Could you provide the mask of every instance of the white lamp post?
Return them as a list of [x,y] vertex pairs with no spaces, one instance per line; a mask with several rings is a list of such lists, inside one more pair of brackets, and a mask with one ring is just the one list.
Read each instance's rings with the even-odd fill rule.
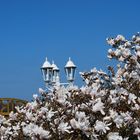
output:
[[47,85],[51,84],[52,80],[52,71],[53,69],[51,65],[47,59],[46,57],[46,60],[42,66],[41,69],[44,81],[46,84]]
[[76,66],[71,60],[71,58],[69,58],[69,59],[65,66],[65,70],[67,78],[67,80],[70,84],[71,83],[75,80],[74,79],[75,74]]
[[59,73],[60,71],[56,64],[55,65],[53,61],[52,66],[50,63],[47,59],[46,57],[46,60],[42,66],[41,69],[43,77],[43,79],[46,84],[46,88],[50,90],[51,90],[55,87],[58,87],[64,85],[71,85],[72,82],[73,84],[75,74],[76,66],[71,60],[69,57],[69,59],[65,66],[65,70],[68,83],[60,83],[60,78]]

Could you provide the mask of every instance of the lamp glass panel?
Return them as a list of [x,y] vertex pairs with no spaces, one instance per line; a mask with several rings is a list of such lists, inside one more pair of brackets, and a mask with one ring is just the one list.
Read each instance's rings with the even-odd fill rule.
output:
[[43,80],[46,81],[46,77],[47,71],[46,69],[42,69],[42,72]]
[[46,80],[51,82],[52,80],[52,69],[47,69]]
[[52,79],[53,82],[56,82],[56,80],[59,75],[59,70],[53,70],[53,74]]

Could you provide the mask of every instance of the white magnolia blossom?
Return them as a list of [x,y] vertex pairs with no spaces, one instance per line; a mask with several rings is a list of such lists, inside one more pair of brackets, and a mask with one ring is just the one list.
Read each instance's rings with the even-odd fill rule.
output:
[[137,110],[140,110],[140,105],[136,104],[133,104],[135,105],[130,108],[134,111]]
[[134,134],[138,136],[140,136],[140,128],[137,127],[135,130]]
[[36,100],[38,97],[38,95],[37,94],[33,94],[33,98]]
[[130,93],[129,96],[128,104],[132,103],[130,102],[136,103],[136,101],[135,101],[137,98],[134,94]]
[[119,97],[113,97],[111,94],[109,97],[112,105],[113,104],[114,104],[118,102],[119,101]]
[[40,95],[36,94],[33,95],[34,101],[28,103],[24,106],[18,107],[20,106],[15,107],[16,111],[9,114],[9,118],[6,118],[0,115],[0,140],[18,140],[22,139],[33,140],[57,140],[55,139],[61,140],[66,139],[71,140],[75,139],[82,140],[88,139],[89,140],[100,140],[104,139],[113,140],[117,140],[140,139],[140,34],[138,33],[129,40],[127,40],[121,35],[119,35],[115,38],[108,38],[107,40],[108,44],[112,46],[112,48],[108,50],[108,56],[110,59],[114,59],[118,62],[117,66],[113,68],[109,66],[107,72],[102,71],[95,68],[88,72],[80,72],[80,74],[85,83],[81,88],[73,85],[65,86],[58,84],[47,90],[48,91],[39,88]]
[[36,110],[38,106],[38,105],[36,101],[32,102],[27,103],[26,108],[31,111]]
[[36,118],[35,117],[33,113],[31,112],[26,112],[26,118],[29,120],[34,120],[34,122]]
[[105,112],[103,111],[104,107],[104,103],[101,102],[101,98],[97,98],[95,101],[95,103],[92,107],[93,112],[95,112],[100,111],[102,115],[105,115]]
[[133,118],[131,117],[131,113],[127,111],[128,112],[123,113],[125,112],[120,113],[123,118],[123,119],[125,122],[129,122],[132,121]]
[[44,92],[46,91],[41,88],[38,89],[38,90],[40,94],[46,93]]
[[58,130],[62,132],[62,133],[67,132],[68,133],[72,133],[68,130],[72,128],[71,127],[67,122],[65,124],[63,121],[59,124],[58,129]]
[[39,135],[41,139],[42,138],[46,138],[46,139],[50,137],[50,132],[45,130],[44,131],[42,127],[38,127],[38,126],[32,123],[28,124],[27,126],[23,127],[23,131],[25,135],[30,136],[32,136],[32,138],[35,138],[36,135]]
[[88,117],[86,117],[85,112],[76,112],[75,116],[77,118],[75,119],[71,119],[70,122],[71,126],[75,129],[79,129],[83,131],[87,131],[89,128],[90,123],[89,122]]
[[0,125],[2,125],[2,124],[7,122],[6,119],[7,118],[3,118],[5,117],[0,115]]
[[119,137],[119,133],[117,132],[110,132],[108,135],[108,140],[123,140],[123,139],[120,135]]
[[52,109],[48,111],[47,114],[47,119],[50,121],[53,116],[54,116],[57,111],[52,111]]
[[10,112],[9,116],[10,118],[10,120],[16,120],[17,119],[17,115],[19,114],[12,112],[14,111]]
[[110,130],[109,126],[112,124],[106,124],[105,122],[99,121],[97,120],[95,124],[95,127],[94,127],[97,132],[106,133],[108,129],[109,130]]
[[124,41],[125,39],[125,37],[121,35],[117,35],[116,40],[119,41]]
[[115,123],[117,128],[123,127],[122,126],[124,122],[123,117],[120,115],[116,115],[113,119],[114,123]]
[[57,91],[57,93],[56,98],[57,96],[57,101],[63,104],[65,104],[66,100],[68,96],[66,95],[69,95],[65,93],[69,92],[63,87],[61,89],[60,87]]
[[113,46],[114,45],[115,45],[114,39],[110,38],[107,38],[107,43]]

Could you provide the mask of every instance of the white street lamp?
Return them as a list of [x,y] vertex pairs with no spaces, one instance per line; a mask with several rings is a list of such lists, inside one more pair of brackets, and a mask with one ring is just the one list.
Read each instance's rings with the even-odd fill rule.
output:
[[72,83],[74,80],[75,73],[76,67],[76,66],[71,60],[71,58],[69,58],[69,59],[65,66],[65,70],[68,82]]
[[52,69],[53,67],[52,72],[52,82],[53,84],[60,83],[59,73],[60,71],[56,64],[55,65],[53,60],[52,65]]
[[44,81],[46,84],[47,85],[51,84],[52,80],[52,71],[53,69],[50,63],[47,59],[46,57],[46,60],[42,66],[41,69]]
[[71,60],[69,57],[69,59],[65,66],[65,70],[68,83],[60,83],[60,78],[59,73],[60,71],[56,64],[55,65],[53,61],[52,66],[50,63],[47,59],[46,57],[46,60],[42,66],[41,69],[43,77],[43,79],[46,84],[46,88],[50,90],[52,90],[54,87],[56,87],[54,88],[59,87],[63,85],[71,85],[72,82],[73,84],[75,74],[76,66]]

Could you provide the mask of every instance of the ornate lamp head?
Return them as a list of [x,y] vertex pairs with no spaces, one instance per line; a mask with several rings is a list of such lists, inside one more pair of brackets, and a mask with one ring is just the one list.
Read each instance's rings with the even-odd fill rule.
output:
[[52,82],[52,71],[53,69],[50,63],[47,59],[46,57],[46,60],[42,66],[41,69],[43,77],[44,82],[48,85],[49,84]]
[[76,67],[76,66],[71,60],[71,58],[69,58],[69,59],[65,66],[65,70],[67,78],[68,83],[69,82],[73,82],[74,80],[75,73]]

